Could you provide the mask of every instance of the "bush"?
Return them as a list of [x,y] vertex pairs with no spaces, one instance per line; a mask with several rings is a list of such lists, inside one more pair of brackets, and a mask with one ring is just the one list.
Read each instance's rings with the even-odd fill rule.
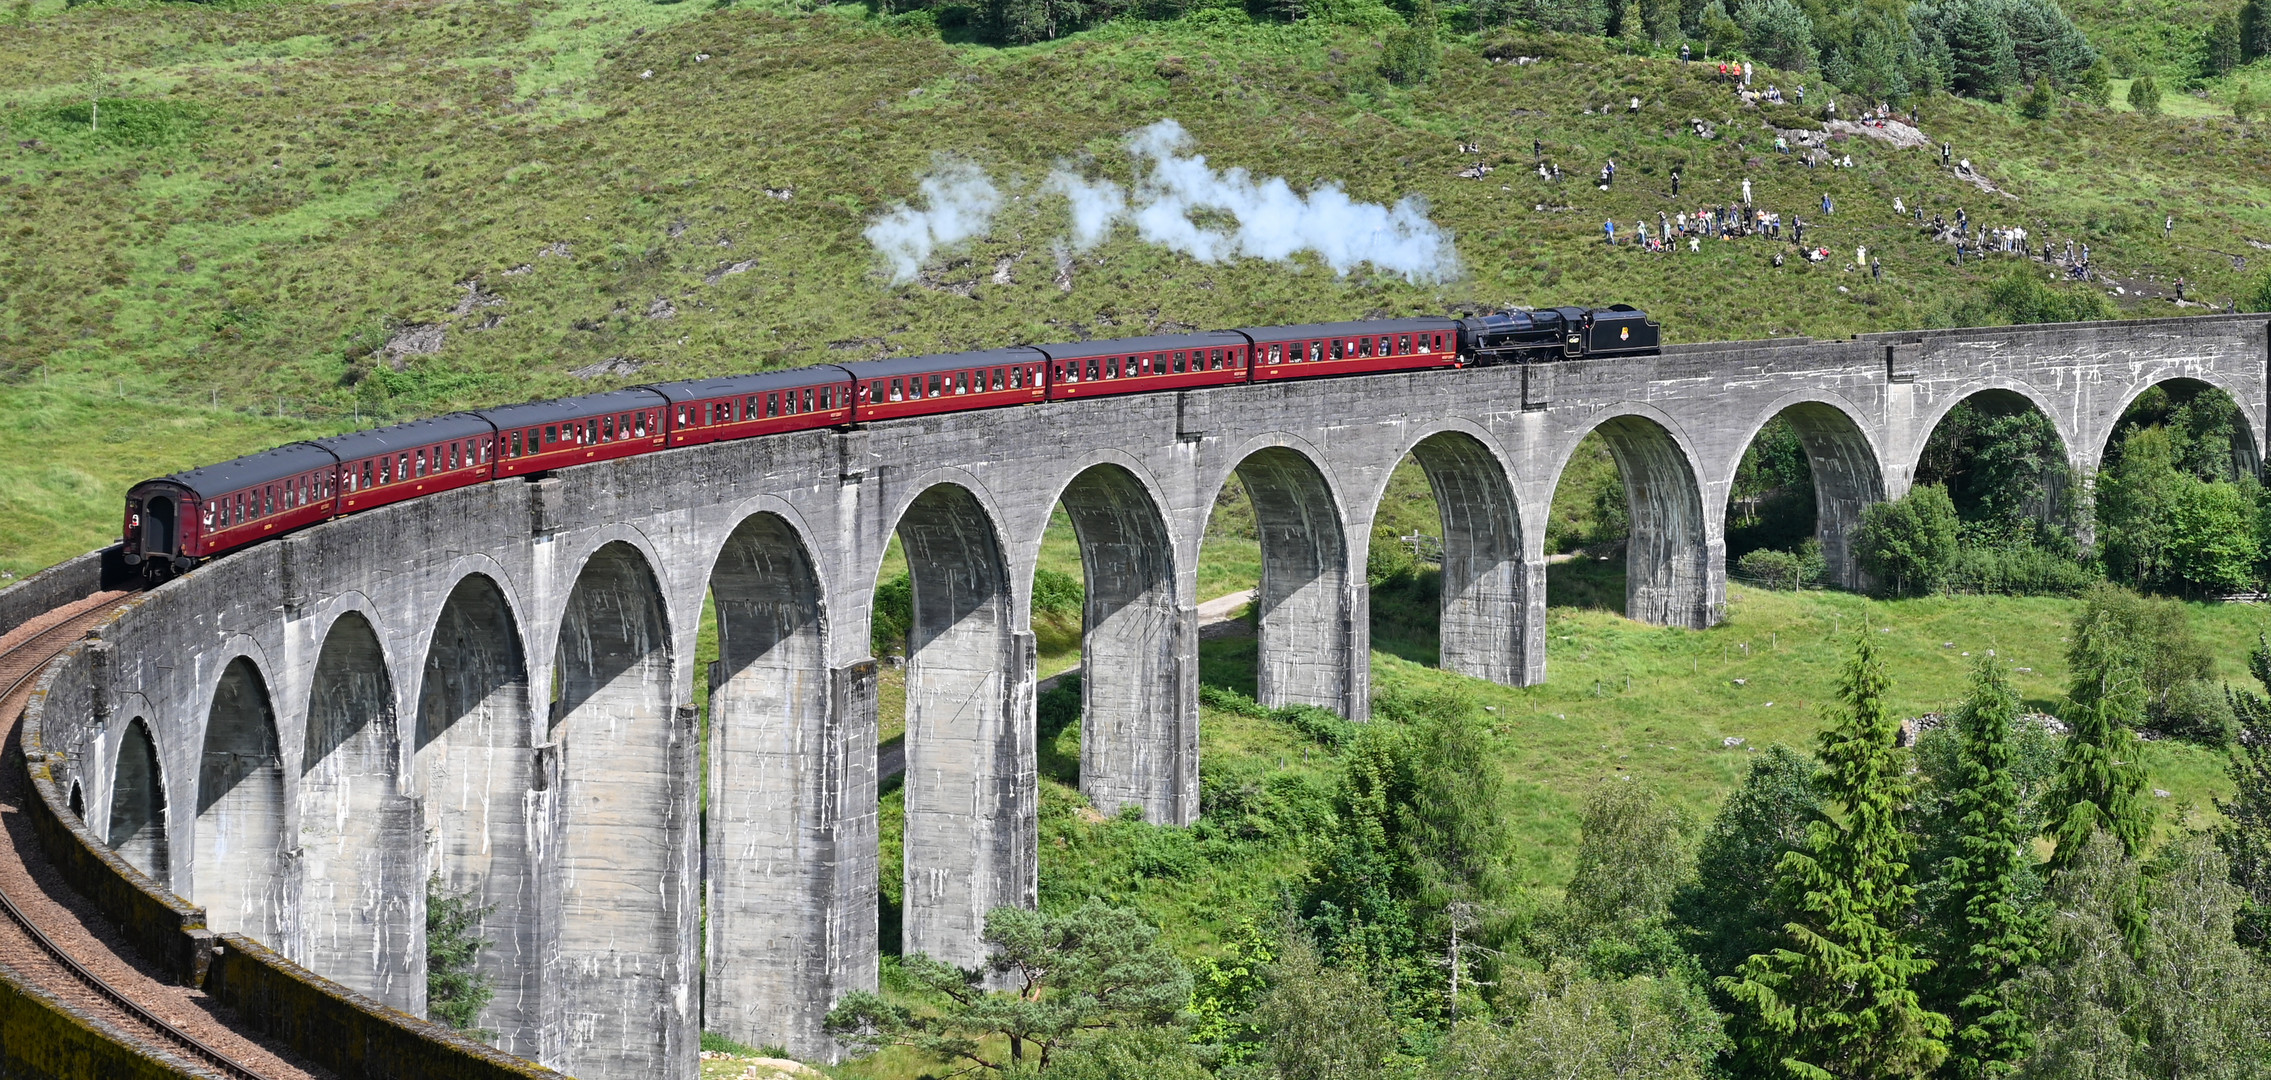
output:
[[1085,598],[1084,586],[1081,579],[1060,572],[1037,568],[1033,583],[1032,607],[1035,613],[1074,618],[1080,617]]
[[1817,544],[1811,544],[1811,551],[1803,549],[1797,553],[1767,549],[1756,550],[1745,554],[1738,562],[1738,571],[1745,576],[1758,581],[1767,588],[1793,590],[1802,588],[1818,580],[1825,568]]
[[871,616],[871,648],[877,657],[907,653],[913,620],[911,578],[907,573],[901,573],[876,587]]
[[2234,92],[2230,102],[2230,107],[2236,120],[2245,122],[2263,110],[2261,102],[2257,99],[2251,84],[2242,83]]
[[2056,99],[2047,79],[2038,79],[2021,101],[2019,107],[2021,115],[2029,119],[2039,121],[2048,120],[2054,115]]
[[2241,299],[2240,303],[2247,310],[2253,312],[2271,312],[2271,273],[2267,273],[2256,282],[2251,292]]
[[2162,93],[2151,75],[2141,75],[2132,82],[2127,95],[2128,102],[2136,112],[2146,115],[2157,115],[2161,110]]
[[2226,746],[2234,736],[2235,718],[2229,699],[2221,687],[2202,679],[2192,679],[2176,684],[2165,697],[2155,724],[2163,734],[2211,746]]
[[1937,485],[1921,485],[1898,500],[1873,504],[1866,508],[1856,539],[1856,551],[1863,567],[1878,578],[1880,587],[1895,595],[1919,595],[1932,591],[1944,578],[1957,553],[1957,515],[1945,489]]
[[1980,594],[2067,596],[2079,595],[2100,579],[2091,567],[2062,554],[2029,545],[2005,547],[1963,545],[1948,572],[1947,586],[1951,592]]
[[1413,86],[1431,79],[1440,68],[1441,56],[1437,13],[1433,0],[1419,0],[1408,25],[1393,29],[1387,34],[1380,63],[1380,74],[1398,86]]

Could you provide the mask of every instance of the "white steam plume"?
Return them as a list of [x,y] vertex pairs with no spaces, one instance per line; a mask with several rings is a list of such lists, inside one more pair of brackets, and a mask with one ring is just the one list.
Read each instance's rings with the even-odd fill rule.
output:
[[[1344,277],[1362,263],[1419,283],[1455,277],[1459,270],[1452,235],[1429,219],[1424,201],[1409,196],[1391,206],[1355,201],[1338,183],[1323,183],[1304,197],[1280,176],[1255,181],[1245,169],[1215,170],[1202,155],[1184,153],[1192,140],[1179,123],[1167,118],[1130,134],[1125,145],[1138,173],[1132,192],[1111,180],[1088,180],[1061,162],[1040,186],[1043,193],[1064,195],[1070,205],[1072,251],[1087,251],[1124,222],[1132,225],[1142,239],[1208,263],[1243,257],[1283,262],[1307,251]],[[921,211],[901,202],[872,222],[864,234],[892,264],[894,283],[910,282],[933,253],[986,232],[1003,199],[988,175],[967,160],[942,155],[920,185]]]
[[986,232],[1001,203],[1000,192],[982,169],[967,160],[941,156],[918,187],[927,210],[918,210],[901,202],[873,222],[863,234],[892,264],[894,283],[910,282],[936,249],[949,247]]
[[1061,163],[1052,171],[1043,185],[1042,191],[1064,193],[1070,204],[1073,229],[1072,246],[1075,251],[1086,251],[1104,239],[1126,211],[1126,192],[1119,185],[1108,180],[1088,181]]
[[[1304,198],[1281,177],[1255,182],[1243,168],[1217,172],[1199,155],[1183,155],[1191,139],[1178,122],[1168,118],[1131,134],[1127,144],[1132,158],[1150,170],[1138,179],[1129,216],[1142,238],[1210,263],[1240,255],[1282,262],[1303,251],[1312,252],[1343,276],[1363,262],[1414,281],[1440,280],[1457,274],[1457,259],[1451,235],[1428,219],[1423,201],[1409,196],[1391,207],[1352,200],[1338,184],[1326,183]],[[1225,214],[1236,226],[1209,229],[1193,221],[1193,213]]]

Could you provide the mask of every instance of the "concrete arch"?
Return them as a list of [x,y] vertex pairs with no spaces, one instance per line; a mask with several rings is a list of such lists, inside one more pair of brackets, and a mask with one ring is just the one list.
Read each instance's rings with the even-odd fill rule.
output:
[[298,959],[315,971],[408,1012],[424,1009],[423,896],[426,877],[416,803],[399,795],[396,774],[399,752],[395,699],[386,653],[369,618],[351,609],[332,621],[312,675],[298,793],[301,928]]
[[2080,448],[2093,455],[2087,471],[2093,473],[2102,467],[2113,438],[2118,433],[2121,419],[2148,390],[2179,385],[2216,390],[2231,398],[2238,407],[2242,423],[2239,430],[2245,442],[2236,441],[2233,450],[2235,468],[2245,474],[2261,476],[2263,471],[2263,449],[2256,429],[2256,417],[2250,413],[2245,400],[2215,380],[2180,374],[2141,383],[2127,390],[2114,409],[2110,411],[2102,432],[2093,444]]
[[281,894],[285,831],[285,797],[283,769],[274,714],[265,679],[253,660],[241,654],[227,663],[216,685],[205,729],[198,782],[191,900],[207,909],[208,924],[214,931],[242,933],[264,942],[276,940],[289,929]]
[[[1627,546],[1627,618],[1657,625],[1705,628],[1719,621],[1724,602],[1723,537],[1705,512],[1701,476],[1691,444],[1661,411],[1629,402],[1600,411],[1580,431],[1601,433],[1623,479],[1630,525]],[[1573,440],[1555,465],[1556,484],[1577,444]]]
[[[1769,405],[1743,435],[1739,443],[1745,453],[1767,423],[1778,417],[1787,417],[1805,450],[1813,477],[1817,518],[1815,536],[1821,546],[1828,579],[1844,588],[1861,588],[1865,583],[1852,547],[1865,507],[1887,499],[1887,486],[1881,447],[1857,408],[1837,395],[1813,392],[1786,394]],[[1731,461],[1723,482],[1730,487],[1743,456],[1739,452]]]
[[[1907,449],[1906,459],[1900,462],[1903,482],[1895,495],[1905,493],[1906,487],[1914,482],[1922,455],[1932,436],[1956,406],[1984,396],[1990,399],[2018,400],[2049,418],[2062,444],[2071,456],[2077,447],[2085,443],[2073,417],[2060,408],[2061,397],[2043,391],[2024,381],[2005,377],[1969,380],[1934,403],[1910,428],[1913,443]],[[2088,463],[2075,459],[2072,463],[2078,470]]]
[[[1957,406],[1975,402],[2008,411],[2032,410],[2047,417],[2058,440],[2067,474],[2062,481],[2067,484],[2084,484],[2095,462],[2096,453],[2078,438],[2074,417],[2059,409],[2060,398],[2043,393],[2018,380],[1994,379],[1967,385],[1959,394],[1935,406],[1929,424],[1917,427],[1907,471],[1910,486],[1919,480],[1925,452]],[[2041,503],[2028,507],[2030,513],[2055,522],[2064,519],[2080,525],[2078,538],[2085,544],[2090,541],[2087,516],[2075,520],[2064,516],[2075,505],[2074,500],[2087,498],[2087,488],[2065,488],[2054,478],[2046,487]],[[1949,493],[1961,504],[1968,496],[1951,485]]]
[[1082,639],[1081,789],[1099,810],[1110,815],[1129,805],[1142,807],[1146,820],[1180,825],[1196,819],[1198,742],[1195,670],[1187,670],[1182,658],[1195,646],[1195,612],[1184,612],[1177,600],[1176,546],[1154,485],[1123,463],[1100,463],[1081,469],[1058,494],[1076,533],[1082,557],[1085,591]]
[[472,931],[493,944],[476,956],[476,972],[491,978],[496,996],[476,1021],[496,1033],[499,1048],[534,1058],[542,1049],[541,944],[532,801],[531,702],[519,620],[495,577],[469,572],[455,580],[428,636],[420,674],[410,782],[419,801],[426,847],[422,863],[446,891],[463,895],[485,911]]
[[169,831],[162,761],[152,730],[143,716],[135,715],[122,733],[113,772],[107,823],[107,843],[129,863],[163,887],[170,887]]
[[1498,451],[1479,434],[1462,426],[1434,429],[1407,449],[1426,475],[1438,506],[1443,542],[1438,664],[1444,669],[1513,686],[1534,684],[1544,678],[1543,638],[1529,632],[1533,599],[1542,618],[1544,582],[1542,564],[1533,566],[1526,557],[1519,502],[1511,471]]
[[1274,437],[1252,440],[1233,469],[1254,505],[1262,559],[1261,581],[1257,595],[1259,652],[1258,699],[1271,707],[1299,704],[1323,707],[1357,720],[1369,715],[1369,604],[1362,574],[1353,564],[1341,501],[1320,457],[1295,439]]
[[[828,919],[839,885],[835,868],[831,770],[844,736],[833,708],[826,607],[810,543],[793,522],[775,512],[761,511],[746,515],[723,544],[709,577],[716,610],[719,658],[709,688],[709,792],[706,839],[709,911],[704,1021],[709,1028],[750,1046],[793,1046],[810,1042],[831,1002],[812,991],[829,984],[842,931]],[[875,909],[871,899],[865,913],[872,942]],[[872,769],[872,715],[865,744]],[[874,808],[871,797],[863,809],[872,827]],[[872,843],[866,865],[873,871]]]
[[980,940],[985,912],[996,906],[1037,903],[1037,775],[1033,702],[1034,643],[1031,633],[1017,631],[1015,593],[998,521],[976,491],[958,483],[931,484],[907,503],[895,526],[905,552],[912,582],[913,618],[907,666],[903,948],[963,967],[976,967],[985,956]]
[[563,1040],[545,1059],[565,1072],[596,1077],[675,1075],[699,1052],[691,973],[683,961],[697,903],[689,881],[696,753],[691,708],[681,717],[673,702],[671,636],[659,577],[645,553],[620,539],[596,548],[581,567],[560,619],[547,739],[558,759],[553,831],[562,881],[556,927],[557,971],[548,992]]

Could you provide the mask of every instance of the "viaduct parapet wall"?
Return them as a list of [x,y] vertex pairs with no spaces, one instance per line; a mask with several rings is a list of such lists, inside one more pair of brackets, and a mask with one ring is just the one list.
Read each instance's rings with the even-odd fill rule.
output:
[[[1189,823],[1198,806],[1197,561],[1210,507],[1235,473],[1255,503],[1262,549],[1259,696],[1366,715],[1369,661],[1366,538],[1390,473],[1408,453],[1425,468],[1444,515],[1443,666],[1512,685],[1545,678],[1543,538],[1555,483],[1582,437],[1603,433],[1630,499],[1628,614],[1655,624],[1704,628],[1723,611],[1725,502],[1744,449],[1772,417],[1791,418],[1815,469],[1821,540],[1838,581],[1857,582],[1849,538],[1866,504],[1904,493],[1932,428],[1955,404],[1981,393],[2024,397],[2053,419],[2079,474],[2094,470],[2117,418],[2141,391],[2175,379],[2219,386],[2239,401],[2254,448],[2266,439],[2267,317],[2253,315],[1674,347],[1650,357],[1268,384],[1018,407],[686,448],[450,492],[341,520],[225,557],[143,596],[107,627],[44,722],[57,780],[76,791],[88,828],[153,878],[206,910],[213,932],[251,936],[309,969],[414,1015],[424,1012],[427,878],[486,905],[484,967],[498,994],[480,1022],[504,1049],[590,1080],[695,1076],[701,1024],[744,1042],[829,1054],[819,1023],[833,1001],[878,979],[877,665],[869,650],[870,601],[889,540],[902,539],[916,594],[907,688],[904,948],[974,966],[987,909],[1036,901],[1037,807],[1031,583],[1043,530],[1060,501],[1079,535],[1086,575],[1081,786],[1104,813],[1135,805],[1157,822]],[[710,692],[706,852],[694,660],[705,597],[717,610],[721,656]]]

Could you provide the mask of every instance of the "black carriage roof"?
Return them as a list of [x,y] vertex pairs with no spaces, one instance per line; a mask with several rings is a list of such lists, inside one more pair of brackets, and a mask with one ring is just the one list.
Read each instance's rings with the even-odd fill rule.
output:
[[1246,328],[1243,333],[1258,342],[1316,338],[1326,339],[1408,331],[1456,330],[1458,321],[1443,317],[1416,317],[1410,318]]
[[861,380],[914,373],[924,373],[986,366],[1030,363],[1040,358],[1032,347],[1017,346],[979,351],[926,355],[849,363],[838,365],[854,379]]
[[525,427],[543,423],[583,419],[620,411],[649,408],[665,403],[660,393],[644,388],[629,388],[577,397],[539,401],[480,410],[476,414],[503,428]]
[[817,365],[808,367],[740,375],[652,384],[645,387],[675,402],[720,398],[777,389],[849,381],[852,377],[844,368],[834,365]]
[[1234,331],[1204,331],[1178,335],[1156,335],[1127,338],[1094,340],[1082,342],[1045,344],[1033,346],[1053,359],[1079,358],[1098,356],[1166,351],[1222,345],[1244,345],[1248,343],[1242,335]]
[[337,460],[331,452],[311,442],[298,442],[240,458],[171,474],[161,481],[179,485],[202,499],[278,481],[335,464]]
[[316,444],[324,447],[346,461],[453,440],[489,434],[495,429],[489,422],[474,414],[460,412],[396,425],[315,440]]

